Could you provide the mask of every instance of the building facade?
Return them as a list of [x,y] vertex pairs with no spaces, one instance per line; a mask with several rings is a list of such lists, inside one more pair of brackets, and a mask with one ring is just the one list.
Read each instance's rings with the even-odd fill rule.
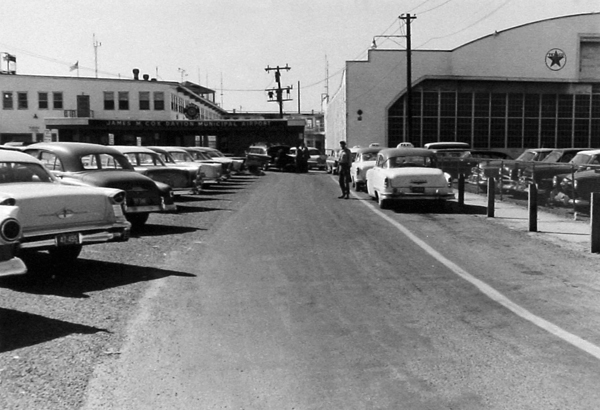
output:
[[411,87],[407,85],[407,56],[405,50],[369,50],[367,61],[348,61],[342,85],[325,109],[327,148],[336,148],[340,139],[346,139],[350,146],[376,143],[391,147],[407,140],[417,146],[436,141],[457,141],[466,142],[477,148],[492,148],[517,151],[532,147],[600,147],[600,13],[589,13],[545,20],[494,33],[449,51],[411,51]]
[[0,112],[0,144],[11,143],[25,144],[38,141],[78,141],[104,144],[210,146],[229,152],[241,155],[247,147],[256,141],[283,141],[295,144],[303,137],[305,120],[301,118],[281,118],[274,116],[230,113],[220,107],[215,101],[215,91],[190,82],[157,81],[134,70],[131,79],[65,77],[27,75],[18,75],[16,71],[4,71],[0,75],[0,90],[2,94],[2,108]]

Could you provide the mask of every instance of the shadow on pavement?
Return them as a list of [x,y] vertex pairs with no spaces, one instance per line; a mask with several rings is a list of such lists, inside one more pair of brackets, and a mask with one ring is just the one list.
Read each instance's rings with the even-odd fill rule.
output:
[[146,267],[83,259],[81,258],[71,265],[64,267],[52,266],[49,255],[41,252],[36,254],[34,258],[30,258],[26,260],[28,271],[26,275],[15,276],[0,278],[0,286],[24,293],[47,295],[75,298],[88,298],[87,293],[129,285],[134,283],[159,279],[171,276],[186,277],[193,277],[197,275],[151,267]]
[[106,332],[108,330],[48,318],[43,316],[12,310],[0,308],[0,329],[2,329],[0,336],[0,353],[38,344],[73,334],[94,334],[100,332]]

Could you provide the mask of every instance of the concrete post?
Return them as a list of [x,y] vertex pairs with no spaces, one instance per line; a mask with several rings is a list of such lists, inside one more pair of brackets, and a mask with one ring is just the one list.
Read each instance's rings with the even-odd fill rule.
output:
[[488,189],[487,196],[488,194],[487,215],[489,217],[494,217],[495,215],[495,209],[494,205],[495,201],[495,178],[491,177],[489,178],[488,179]]
[[461,209],[464,205],[465,182],[465,177],[463,173],[459,174],[458,185],[458,202]]
[[591,253],[600,253],[600,193],[594,191],[591,195],[590,216],[591,240]]
[[537,232],[538,228],[537,227],[537,207],[538,209],[537,202],[538,195],[537,190],[537,186],[535,183],[529,184],[528,203],[529,230],[531,232]]

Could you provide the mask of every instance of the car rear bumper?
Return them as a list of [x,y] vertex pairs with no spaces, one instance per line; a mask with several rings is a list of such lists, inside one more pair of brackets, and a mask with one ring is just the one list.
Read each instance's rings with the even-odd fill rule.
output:
[[448,200],[456,198],[454,193],[445,194],[447,193],[432,194],[410,193],[380,193],[380,195],[383,199],[398,200]]
[[28,235],[21,238],[21,243],[20,247],[23,249],[36,249],[41,250],[59,247],[59,237],[62,235],[69,235],[73,240],[72,245],[84,245],[97,243],[114,242],[123,242],[129,240],[130,234],[130,225],[128,222],[127,225],[121,225],[110,228],[99,229],[95,229],[87,231],[67,232],[56,232],[39,235]]

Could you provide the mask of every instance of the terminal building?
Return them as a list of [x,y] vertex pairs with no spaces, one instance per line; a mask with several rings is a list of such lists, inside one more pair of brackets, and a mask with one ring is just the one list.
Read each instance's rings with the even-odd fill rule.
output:
[[[394,147],[401,142],[410,142],[417,146],[439,141],[465,141],[475,148],[494,148],[516,153],[526,148],[541,147],[600,147],[600,13],[588,13],[544,20],[493,33],[452,50],[433,51],[413,50],[410,55],[411,64],[408,68],[406,50],[369,50],[367,61],[347,61],[342,85],[331,97],[325,109],[326,149],[337,149],[341,140],[347,140],[349,146],[366,146],[373,142],[385,147]],[[412,80],[410,86],[406,83],[408,72]]]
[[152,145],[211,146],[230,153],[242,155],[247,147],[256,142],[274,142],[295,145],[302,141],[323,145],[322,114],[280,116],[276,114],[232,113],[222,109],[215,100],[215,91],[191,82],[158,81],[133,69],[131,78],[97,78],[30,75],[18,75],[16,68],[16,56],[1,52],[0,59],[0,90],[2,94],[2,108],[0,112],[0,144],[26,144],[38,141],[76,141],[97,143],[107,145]]

